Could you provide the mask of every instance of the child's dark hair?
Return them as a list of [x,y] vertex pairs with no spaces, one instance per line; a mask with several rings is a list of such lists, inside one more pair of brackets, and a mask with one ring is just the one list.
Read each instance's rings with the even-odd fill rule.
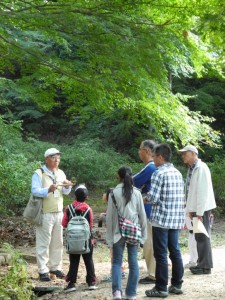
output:
[[109,188],[105,191],[106,195],[106,201],[108,201],[109,195],[113,190],[113,188]]
[[81,186],[77,186],[75,189],[75,196],[77,201],[80,202],[84,202],[88,195],[88,191],[86,187],[83,185],[79,185]]
[[119,177],[124,184],[123,189],[123,196],[125,197],[126,203],[127,204],[131,199],[131,198],[133,191],[133,184],[132,173],[132,169],[130,167],[126,166],[122,166],[118,171],[118,173]]

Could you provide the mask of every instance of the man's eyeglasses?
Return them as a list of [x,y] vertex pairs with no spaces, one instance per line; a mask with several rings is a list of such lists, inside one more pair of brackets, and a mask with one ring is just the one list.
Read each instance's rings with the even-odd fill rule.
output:
[[62,158],[58,155],[54,155],[52,156],[48,156],[53,160],[60,160]]

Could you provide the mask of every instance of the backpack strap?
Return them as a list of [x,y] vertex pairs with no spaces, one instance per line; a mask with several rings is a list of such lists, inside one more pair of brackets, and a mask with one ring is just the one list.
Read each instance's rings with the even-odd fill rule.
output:
[[[68,209],[70,213],[71,218],[72,217],[76,216],[76,212],[77,206],[78,208],[81,204],[81,203],[76,206],[74,207],[71,203],[68,207]],[[82,215],[84,218],[90,209],[90,207],[88,207],[84,214]]]
[[71,203],[68,207],[68,208],[71,218],[75,216],[76,216],[76,212],[74,207]]
[[83,216],[84,218],[86,215],[90,209],[90,207],[88,207]]

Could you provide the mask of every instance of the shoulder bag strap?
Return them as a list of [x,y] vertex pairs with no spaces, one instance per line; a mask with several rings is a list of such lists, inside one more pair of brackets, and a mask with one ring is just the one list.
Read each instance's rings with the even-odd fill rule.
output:
[[119,218],[121,217],[119,213],[118,207],[116,203],[115,197],[112,191],[111,194],[112,200],[116,208]]

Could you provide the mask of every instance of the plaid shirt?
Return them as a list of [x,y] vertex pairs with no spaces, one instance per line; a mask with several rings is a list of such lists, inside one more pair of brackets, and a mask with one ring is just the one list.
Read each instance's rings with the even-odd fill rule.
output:
[[171,229],[179,229],[183,227],[184,223],[184,184],[182,176],[180,172],[170,163],[166,163],[158,167],[151,177],[151,188],[148,196],[150,203],[152,203],[151,221],[157,223],[161,227]]

